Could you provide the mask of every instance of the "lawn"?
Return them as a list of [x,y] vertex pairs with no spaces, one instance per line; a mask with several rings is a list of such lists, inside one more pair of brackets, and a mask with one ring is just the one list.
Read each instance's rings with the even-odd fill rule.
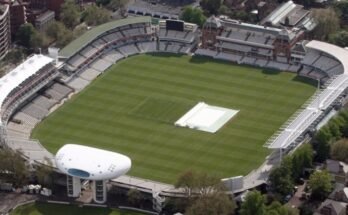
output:
[[85,215],[140,215],[142,214],[123,210],[110,209],[108,208],[86,207],[80,207],[69,205],[54,204],[46,203],[31,203],[33,204],[29,204],[16,208],[12,213],[11,211],[10,215],[80,215],[78,214]]
[[[247,174],[261,164],[270,151],[262,146],[266,141],[315,91],[315,84],[307,79],[301,78],[292,73],[273,71],[244,66],[240,66],[207,58],[171,55],[137,55],[117,63],[85,89],[48,117],[34,129],[32,136],[37,139],[50,151],[54,153],[67,142],[97,147],[123,153],[132,159],[131,175],[164,182],[173,183],[181,172],[190,169],[209,172],[220,177],[228,177]],[[173,126],[174,122],[201,100],[211,105],[240,110],[234,118],[215,134]]]

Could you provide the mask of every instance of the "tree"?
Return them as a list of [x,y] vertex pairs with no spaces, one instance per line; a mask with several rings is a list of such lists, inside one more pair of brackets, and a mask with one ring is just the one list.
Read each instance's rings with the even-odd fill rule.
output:
[[103,8],[99,7],[95,5],[90,5],[92,6],[88,6],[84,12],[82,14],[82,20],[88,24],[86,25],[91,25],[93,26],[102,24],[107,22],[111,20],[110,19],[111,15],[109,11]]
[[187,209],[185,214],[190,215],[202,214],[219,215],[224,215],[233,214],[233,212],[235,208],[235,204],[225,193],[221,192],[218,192],[210,194],[200,197]]
[[281,203],[277,201],[273,201],[270,205],[266,207],[266,214],[269,215],[298,215],[299,213],[300,212],[296,209],[290,207],[286,205],[282,205]]
[[20,26],[17,33],[16,38],[19,44],[27,48],[31,48],[31,44],[33,43],[33,39],[32,38],[37,36],[38,33],[37,32],[31,23],[27,23]]
[[127,193],[127,198],[129,203],[134,206],[134,205],[138,205],[144,198],[140,191],[136,189],[130,189]]
[[6,182],[12,183],[17,186],[21,186],[26,184],[28,180],[29,174],[29,172],[26,166],[25,162],[22,158],[19,152],[15,152],[11,150],[7,149],[1,149],[0,152],[0,173],[3,173],[0,175],[0,179]]
[[221,0],[201,0],[200,3],[201,7],[211,15],[217,15],[218,11],[221,6],[222,2]]
[[119,8],[121,11],[125,11],[125,9],[128,3],[128,0],[110,0],[110,1],[107,6],[110,10],[115,11],[117,11]]
[[177,188],[183,188],[186,195],[186,196],[191,197],[192,193],[192,190],[196,188],[197,186],[196,177],[196,173],[191,170],[189,170],[184,172],[183,172],[178,178],[175,184],[176,189]]
[[266,211],[265,202],[266,201],[264,196],[258,191],[252,191],[247,194],[244,202],[242,203],[240,213],[242,215],[264,215]]
[[325,161],[329,156],[330,150],[330,142],[331,142],[333,138],[329,128],[327,127],[329,126],[324,126],[318,131],[315,137],[314,144],[313,146],[315,151],[316,151],[316,159],[321,162]]
[[278,167],[274,168],[271,172],[269,178],[270,185],[272,189],[273,190],[277,193],[283,196],[285,196],[291,193],[293,189],[293,181],[291,175],[292,165],[292,161],[291,157],[288,156],[283,159],[282,164]]
[[340,16],[341,20],[341,21],[345,22],[344,21],[348,20],[348,1],[336,1],[334,5],[335,10],[336,10],[338,15]]
[[35,33],[31,35],[30,42],[30,47],[35,49],[39,48],[43,46],[45,42],[44,39],[45,39],[40,33],[35,30],[34,32]]
[[333,159],[345,162],[348,162],[348,140],[346,139],[342,139],[338,141],[331,146],[331,150],[330,154]]
[[292,161],[292,176],[293,180],[295,180],[299,179],[300,176],[302,176],[304,168],[308,168],[312,167],[313,156],[314,156],[313,150],[311,145],[309,144],[304,144],[298,148],[292,155],[291,157]]
[[339,29],[340,28],[339,24],[339,18],[336,12],[331,8],[327,8],[325,9],[314,9],[313,12],[313,17],[317,24],[316,28],[314,29],[313,34],[316,39],[323,40],[327,40],[330,34],[336,33]]
[[331,192],[332,188],[331,179],[331,175],[326,171],[316,171],[310,176],[309,181],[309,185],[311,189],[312,193],[312,197],[316,198],[321,200],[326,198],[329,193]]
[[[228,214],[232,212],[235,207],[234,201],[229,198],[225,193],[225,188],[220,179],[219,178],[205,173],[188,170],[181,174],[176,182],[174,187],[184,189],[185,194],[189,197],[185,202],[186,207],[189,214],[200,214],[199,211],[209,211],[214,210],[220,213],[217,214]],[[178,202],[181,204],[182,207],[182,202]]]
[[193,8],[190,6],[186,6],[188,7],[185,7],[182,14],[181,15],[181,19],[187,22],[195,23],[196,24],[200,26],[202,26],[204,23],[206,19],[207,18],[203,15],[203,11],[201,9],[197,8]]
[[75,0],[65,0],[64,4],[62,4],[61,9],[60,18],[64,25],[69,28],[72,29],[80,22],[80,12],[78,7],[74,1]]
[[54,22],[48,26],[46,30],[46,34],[50,37],[56,40],[56,47],[63,47],[67,45],[68,43],[72,41],[73,37],[72,31],[66,28],[64,24],[60,22]]
[[329,42],[342,47],[347,47],[348,45],[348,31],[342,31],[338,32],[329,36]]
[[99,6],[103,5],[104,6],[105,6],[110,3],[110,0],[96,0],[96,4]]

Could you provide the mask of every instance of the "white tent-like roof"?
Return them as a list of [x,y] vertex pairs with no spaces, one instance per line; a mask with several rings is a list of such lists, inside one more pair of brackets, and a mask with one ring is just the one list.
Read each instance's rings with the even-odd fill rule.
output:
[[313,40],[306,44],[307,48],[316,50],[327,54],[337,59],[342,65],[344,69],[344,73],[338,76],[324,89],[318,94],[313,96],[307,106],[291,118],[283,127],[282,131],[274,135],[266,142],[265,146],[269,148],[274,149],[287,148],[291,144],[296,141],[297,138],[307,130],[309,126],[313,124],[323,113],[348,87],[348,52],[346,49],[327,43],[319,41]]
[[315,40],[313,40],[306,44],[307,49],[308,48],[309,48],[323,52],[330,55],[338,60],[343,65],[344,69],[344,74],[348,74],[348,50],[345,49],[332,44]]
[[71,144],[67,144],[58,150],[55,158],[56,162],[56,166],[64,173],[71,176],[85,179],[96,180],[102,180],[113,179],[118,177],[127,173],[131,167],[131,160],[126,156],[118,153],[85,146],[81,145]]
[[11,92],[11,91],[17,87],[27,79],[38,72],[41,69],[45,66],[53,61],[53,59],[49,57],[42,55],[34,55],[30,57],[24,62],[18,66],[13,70],[4,76],[0,79],[0,111],[4,101]]

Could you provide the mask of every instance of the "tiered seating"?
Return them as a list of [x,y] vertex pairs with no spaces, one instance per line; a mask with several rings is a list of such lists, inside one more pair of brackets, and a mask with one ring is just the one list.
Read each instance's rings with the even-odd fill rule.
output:
[[328,70],[341,64],[341,63],[329,57],[322,55],[319,59],[312,64],[313,67],[319,68],[324,71],[328,71]]
[[154,52],[157,51],[156,44],[156,42],[142,42],[144,43],[140,43],[137,45],[141,46],[142,49],[144,53],[150,52]]
[[316,51],[312,50],[308,52],[304,58],[302,63],[306,65],[314,65],[312,64],[320,58],[320,54]]
[[79,76],[84,79],[88,81],[92,81],[93,80],[101,74],[102,73],[92,68],[86,68],[85,70],[79,73]]
[[100,59],[96,59],[92,64],[91,62],[90,67],[96,70],[101,72],[105,70],[112,65],[112,62],[108,62],[108,61],[102,59],[102,58],[98,58]]
[[304,58],[302,62],[303,65],[309,67],[314,68],[312,69],[314,70],[307,74],[307,76],[318,79],[319,78],[323,78],[327,76],[332,77],[336,75],[342,74],[344,71],[342,64],[337,60],[332,57],[326,55],[326,54],[310,49],[309,51]]
[[217,54],[217,52],[212,50],[204,49],[197,49],[195,53],[195,54],[200,55],[212,57],[215,57]]
[[82,78],[78,77],[74,77],[74,78],[70,80],[67,84],[69,86],[73,88],[77,91],[80,91],[86,87],[91,82],[89,81],[88,81]]
[[158,35],[160,40],[165,40],[181,42],[186,43],[191,43],[194,41],[195,37],[195,36],[194,32],[190,31],[182,31],[168,30],[164,28],[160,28],[159,33]]
[[267,67],[275,69],[284,71],[288,71],[288,69],[290,65],[285,63],[282,63],[274,61],[269,61],[267,65],[265,66]]
[[85,57],[81,55],[77,54],[71,58],[67,61],[67,64],[69,64],[73,66],[73,67],[77,67],[79,66],[86,61],[86,57]]
[[37,96],[33,101],[32,99],[32,103],[36,104],[38,106],[48,110],[52,108],[56,103],[57,101],[50,99],[48,99],[48,98],[41,95]]
[[88,46],[81,51],[80,54],[87,58],[91,57],[92,56],[98,52],[98,49],[93,47],[91,44],[90,46]]
[[119,50],[127,56],[129,56],[139,53],[139,52],[135,46],[136,45],[130,44],[128,45],[126,45],[118,48],[118,50]]
[[214,57],[218,59],[231,61],[235,62],[239,62],[241,60],[242,56],[237,55],[228,53],[220,52]]
[[39,120],[21,111],[19,112],[18,112],[12,117],[14,120],[22,122],[22,124],[31,125],[34,127],[39,121]]
[[74,91],[70,88],[59,83],[55,83],[52,85],[42,93],[43,95],[44,96],[57,101],[59,102],[60,101],[64,98],[68,96],[69,94],[73,92]]
[[59,83],[55,83],[50,87],[54,90],[65,96],[66,96],[74,91],[70,88]]
[[29,115],[34,118],[39,119],[37,120],[42,120],[49,112],[49,111],[38,106],[32,103],[29,103],[23,108],[22,109],[23,112]]

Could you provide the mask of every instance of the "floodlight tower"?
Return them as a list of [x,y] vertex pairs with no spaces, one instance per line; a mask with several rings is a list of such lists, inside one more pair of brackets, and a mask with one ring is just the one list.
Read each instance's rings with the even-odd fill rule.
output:
[[107,194],[106,184],[108,180],[116,178],[127,173],[131,167],[131,160],[127,156],[117,153],[99,149],[80,145],[68,144],[60,148],[55,157],[56,165],[58,169],[67,175],[67,192],[69,197],[79,197],[81,193],[81,179],[88,180],[92,180],[93,200],[97,203],[105,203],[107,199]]

